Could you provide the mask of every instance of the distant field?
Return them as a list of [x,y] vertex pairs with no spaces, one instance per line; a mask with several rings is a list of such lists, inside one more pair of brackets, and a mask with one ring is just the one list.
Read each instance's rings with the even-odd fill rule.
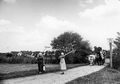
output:
[[[0,73],[5,74],[11,73],[14,72],[27,71],[31,70],[35,70],[36,69],[37,70],[38,69],[37,64],[0,64]],[[59,68],[59,65],[55,64],[51,65],[46,65],[47,68],[51,68],[49,67],[53,68],[51,67],[58,68]]]
[[[0,64],[0,79],[4,79],[11,78],[21,77],[33,75],[37,75],[38,73],[37,74],[38,70],[37,64]],[[59,64],[47,64],[46,67],[46,72],[45,73],[53,72],[61,70],[59,68]],[[68,69],[76,67],[86,65],[84,64],[67,64],[67,67]]]

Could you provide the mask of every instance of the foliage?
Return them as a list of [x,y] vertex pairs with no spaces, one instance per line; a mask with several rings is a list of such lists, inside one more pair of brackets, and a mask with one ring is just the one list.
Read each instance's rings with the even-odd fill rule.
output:
[[8,57],[12,57],[14,55],[11,53],[7,53],[6,57],[7,56]]
[[120,33],[118,31],[117,35],[118,34],[117,38],[115,39],[114,43],[116,46],[116,47],[113,51],[113,67],[117,69],[120,67]]
[[56,38],[55,37],[51,44],[53,48],[53,49],[64,50],[69,50],[69,48],[73,48],[71,47],[75,46],[75,43],[77,45],[78,43],[79,45],[82,39],[82,37],[76,33],[68,32],[66,32],[62,34]]
[[12,64],[21,63],[33,63],[31,64],[36,63],[36,59],[34,58],[22,56],[14,56],[12,57],[0,56],[0,63],[14,63]]
[[[0,53],[0,63],[10,63],[17,64],[15,63],[20,64],[22,63],[25,64],[27,63],[32,64],[36,63],[36,58],[35,58],[39,52],[38,51],[34,52],[33,53],[34,57],[30,57],[30,55],[25,53],[29,53],[27,50],[26,52],[24,51],[21,52],[25,52],[20,56],[17,55],[18,52],[14,51],[15,52],[7,53]],[[54,63],[54,64],[58,63],[55,57],[54,52],[48,51],[46,52],[44,53],[46,53],[45,56],[45,63],[49,64]],[[30,54],[33,52],[31,51],[30,50],[31,53]]]
[[[82,36],[78,34],[73,32],[64,32],[64,33],[60,35],[56,38],[54,38],[51,42],[51,44],[52,48],[57,50],[57,54],[59,50],[59,53],[62,51],[62,52],[67,53],[72,50],[76,50],[74,54],[70,53],[72,54],[69,54],[69,56],[66,56],[66,62],[71,63],[78,63],[85,62],[86,57],[89,53],[90,55],[91,50],[90,45],[88,41],[84,41],[82,37],[80,37]],[[59,57],[60,54],[59,54],[58,54],[56,58]]]
[[114,69],[111,69],[106,67],[106,68],[103,69],[94,73],[92,73],[92,74],[77,78],[77,79],[67,82],[66,84],[120,84],[120,72]]
[[96,47],[95,45],[94,50],[95,51],[93,52],[98,53],[103,49],[100,47]]

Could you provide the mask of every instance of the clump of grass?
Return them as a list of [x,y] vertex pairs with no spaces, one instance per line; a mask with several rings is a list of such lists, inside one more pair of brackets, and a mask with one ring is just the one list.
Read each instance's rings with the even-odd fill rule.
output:
[[74,80],[67,83],[65,84],[120,84],[120,72],[114,69],[106,68],[103,69],[99,71],[86,76],[82,77],[79,78]]

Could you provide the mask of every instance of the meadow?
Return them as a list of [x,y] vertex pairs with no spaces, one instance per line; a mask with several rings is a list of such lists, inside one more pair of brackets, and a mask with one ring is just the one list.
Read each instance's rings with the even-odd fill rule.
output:
[[[21,77],[29,76],[34,75],[38,75],[38,68],[37,64],[0,64],[0,78],[1,80],[4,79],[16,78]],[[46,72],[43,74],[55,72],[60,70],[59,64],[46,64]],[[67,68],[70,69],[75,67],[87,65],[85,64],[67,64]]]

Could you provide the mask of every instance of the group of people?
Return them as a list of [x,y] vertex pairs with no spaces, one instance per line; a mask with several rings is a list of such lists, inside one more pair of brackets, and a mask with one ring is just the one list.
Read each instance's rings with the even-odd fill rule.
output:
[[[98,47],[94,47],[94,50],[92,54],[88,56],[88,59],[90,63],[90,65],[94,65],[95,64],[99,65],[103,65],[105,61],[105,56],[103,55],[103,51],[101,47],[96,48]],[[42,73],[45,72],[45,62],[43,53],[39,53],[37,56],[38,69],[38,73]],[[63,53],[65,52],[61,52],[60,56],[59,57],[60,63],[59,61],[60,66],[61,74],[64,74],[64,71],[67,69],[65,60],[65,56],[68,55],[68,54],[74,52],[72,51],[70,52],[69,52],[66,54]]]
[[[43,53],[39,53],[37,56],[38,69],[38,73],[44,73],[45,71],[45,62]],[[64,71],[68,68],[66,66],[65,59],[64,59],[66,55],[62,52],[61,53],[60,57],[59,55],[60,62],[60,66],[61,74],[64,74]]]
[[98,47],[94,47],[94,50],[92,54],[88,56],[88,59],[90,63],[90,65],[94,65],[95,64],[99,65],[103,65],[105,61],[105,54],[104,56],[103,51],[101,47],[96,48]]

